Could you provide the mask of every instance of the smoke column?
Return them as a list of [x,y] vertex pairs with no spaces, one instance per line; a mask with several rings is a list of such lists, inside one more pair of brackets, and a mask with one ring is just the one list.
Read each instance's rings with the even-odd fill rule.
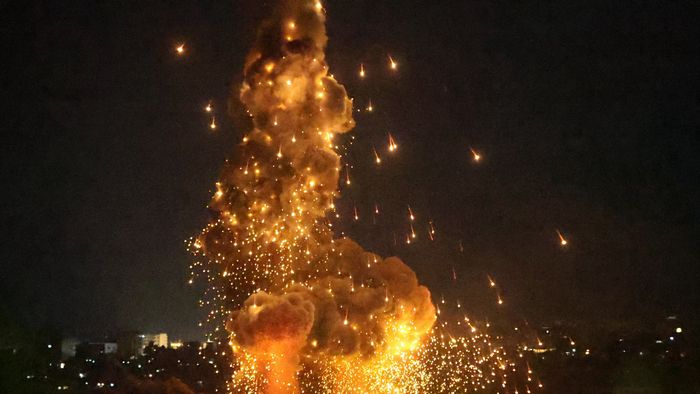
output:
[[267,393],[393,391],[403,378],[390,365],[418,349],[435,322],[436,315],[429,291],[418,283],[415,273],[396,256],[385,259],[366,251],[350,239],[334,239],[331,223],[326,218],[334,209],[341,164],[334,142],[337,135],[353,129],[352,103],[343,87],[329,74],[324,52],[326,44],[325,12],[320,2],[309,0],[284,0],[259,30],[256,42],[247,59],[240,96],[254,124],[231,160],[225,166],[209,206],[214,218],[191,245],[194,254],[207,258],[208,295],[214,305],[208,319],[224,323],[235,355],[236,373],[229,389],[234,392]]

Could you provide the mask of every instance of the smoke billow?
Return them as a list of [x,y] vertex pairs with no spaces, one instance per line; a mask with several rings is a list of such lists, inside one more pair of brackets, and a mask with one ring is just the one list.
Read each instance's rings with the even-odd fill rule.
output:
[[240,97],[252,120],[253,127],[225,167],[210,205],[214,218],[192,245],[193,252],[210,260],[208,294],[219,307],[213,308],[209,318],[215,325],[223,321],[229,334],[239,368],[231,389],[246,392],[293,393],[304,389],[300,371],[305,368],[326,369],[302,376],[319,376],[326,380],[325,390],[339,391],[328,365],[350,359],[357,361],[356,369],[383,356],[413,351],[435,323],[435,309],[428,290],[419,284],[414,272],[396,256],[385,259],[365,251],[350,239],[334,239],[331,224],[326,217],[334,208],[341,164],[334,138],[354,128],[352,103],[343,87],[329,74],[324,52],[326,43],[325,12],[320,2],[313,0],[282,0],[272,18],[263,23],[254,46],[247,59]]

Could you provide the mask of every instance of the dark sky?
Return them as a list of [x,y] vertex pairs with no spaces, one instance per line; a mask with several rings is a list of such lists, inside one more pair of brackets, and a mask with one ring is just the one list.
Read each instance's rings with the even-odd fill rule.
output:
[[[495,276],[513,313],[538,322],[562,318],[594,323],[611,320],[640,320],[669,313],[689,316],[700,307],[700,233],[698,213],[700,206],[700,96],[697,10],[692,2],[636,2],[582,1],[522,3],[479,1],[371,1],[334,1],[328,4],[331,70],[362,108],[371,96],[376,112],[357,114],[356,140],[349,152],[355,182],[338,206],[347,213],[355,203],[367,218],[375,200],[387,209],[382,225],[350,224],[343,227],[369,249],[401,255],[439,297],[459,298],[478,314],[487,314],[492,300],[486,296],[485,273]],[[240,81],[243,60],[266,6],[253,1],[152,1],[138,2],[11,1],[0,4],[3,103],[7,113],[2,118],[2,246],[0,254],[0,304],[22,324],[57,327],[70,334],[91,335],[124,329],[164,330],[175,336],[197,337],[197,290],[186,286],[189,258],[182,242],[207,223],[206,205],[222,162],[249,125],[239,116],[225,117],[225,107],[239,115],[240,103],[226,100]],[[405,232],[405,204],[410,203],[423,223],[430,216],[438,227],[438,240],[430,245],[423,240],[412,247],[393,246],[392,231]],[[371,164],[371,145],[384,149],[386,131],[392,131],[400,145],[399,154],[377,171]],[[219,114],[219,131],[211,133],[202,108],[211,97]],[[387,52],[400,62],[399,72],[392,76],[386,69]],[[187,56],[175,57],[172,47],[181,40],[187,43]],[[556,228],[568,235],[570,245],[563,250],[557,243]],[[469,146],[484,153],[479,166],[470,162]],[[356,75],[361,61],[368,68],[368,78],[360,83]],[[460,279],[451,282],[453,265]]]

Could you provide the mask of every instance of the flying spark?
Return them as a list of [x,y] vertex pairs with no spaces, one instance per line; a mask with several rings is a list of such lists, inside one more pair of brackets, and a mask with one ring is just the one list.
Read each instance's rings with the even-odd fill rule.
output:
[[373,151],[376,165],[381,163],[381,159],[378,153],[375,148],[376,147],[372,147]]
[[560,244],[563,248],[563,246],[567,246],[568,242],[559,230],[556,231],[556,232],[558,236]]
[[481,155],[478,153],[472,148],[470,148],[470,149],[474,162],[478,162],[477,163],[481,160]]
[[490,275],[487,275],[488,281],[489,281],[489,285],[491,288],[495,288],[496,287],[496,283],[495,282]]
[[392,57],[391,55],[388,55],[389,62],[389,66],[391,70],[395,70],[394,71],[398,69],[398,65]]
[[395,141],[391,133],[388,133],[388,148],[389,152],[393,152],[397,150],[398,148],[398,146]]

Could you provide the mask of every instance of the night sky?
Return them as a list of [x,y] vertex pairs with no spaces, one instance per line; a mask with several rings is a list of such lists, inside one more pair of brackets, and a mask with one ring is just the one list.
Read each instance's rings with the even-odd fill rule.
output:
[[[341,228],[370,250],[402,256],[437,298],[458,299],[479,317],[494,311],[493,296],[487,290],[486,273],[497,279],[511,314],[538,322],[560,319],[596,324],[612,321],[638,321],[677,313],[696,322],[700,317],[700,220],[700,97],[697,11],[692,2],[643,2],[575,1],[527,4],[493,1],[328,1],[330,70],[362,109],[371,97],[375,111],[356,113],[355,141],[347,151],[354,181],[337,206],[346,219]],[[243,62],[255,33],[271,2],[241,1],[152,1],[138,2],[9,1],[0,5],[3,104],[1,157],[3,246],[0,250],[0,306],[13,320],[30,327],[55,327],[70,335],[94,335],[126,329],[169,332],[174,337],[198,338],[198,290],[187,285],[190,259],[183,242],[208,222],[207,204],[223,161],[250,126],[235,95],[241,82]],[[406,203],[417,213],[422,240],[409,247],[400,243],[405,233]],[[374,167],[372,145],[384,151],[389,130],[401,146],[396,158]],[[203,107],[212,99],[220,126],[212,133]],[[375,226],[368,220],[375,200],[387,217]],[[426,242],[425,221],[434,219],[438,240]],[[387,53],[398,59],[399,71],[393,75],[387,68]],[[355,204],[365,219],[356,224],[348,219]],[[178,42],[186,42],[187,54],[179,58],[173,50]],[[557,228],[570,240],[565,249],[558,244]],[[471,160],[470,146],[483,155],[478,165]],[[357,75],[361,61],[369,74],[362,82]]]

